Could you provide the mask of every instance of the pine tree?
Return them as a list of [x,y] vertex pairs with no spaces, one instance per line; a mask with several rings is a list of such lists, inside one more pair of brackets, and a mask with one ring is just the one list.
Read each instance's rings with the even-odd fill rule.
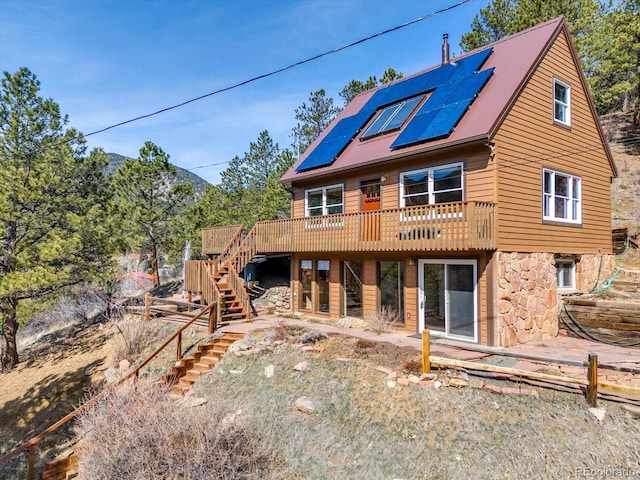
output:
[[111,264],[110,260],[114,246],[111,240],[111,224],[108,217],[109,196],[102,173],[108,158],[101,150],[94,150],[86,155],[85,141],[80,133],[67,127],[69,117],[61,116],[59,106],[52,100],[39,97],[40,83],[35,75],[25,67],[12,74],[4,71],[0,94],[0,318],[2,333],[1,367],[4,371],[13,368],[19,361],[16,340],[18,327],[17,312],[20,301],[31,299],[39,299],[68,286],[82,283],[103,273]]
[[114,174],[113,181],[118,207],[127,232],[131,235],[132,245],[140,248],[141,252],[149,254],[155,286],[160,285],[159,270],[159,256],[160,248],[168,244],[171,220],[185,207],[194,192],[190,183],[176,183],[177,172],[175,166],[169,163],[169,156],[162,149],[148,140],[141,149],[137,159],[127,158]]
[[310,94],[309,103],[304,103],[295,110],[295,119],[299,122],[293,130],[295,142],[294,148],[300,156],[328,126],[340,110],[334,106],[333,98],[327,97],[324,88]]

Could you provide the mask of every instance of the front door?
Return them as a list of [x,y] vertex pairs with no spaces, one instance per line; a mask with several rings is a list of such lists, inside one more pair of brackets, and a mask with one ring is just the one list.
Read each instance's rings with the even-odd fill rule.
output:
[[361,241],[380,241],[380,220],[381,198],[381,182],[379,178],[375,180],[367,181],[361,183],[361,210],[363,213],[361,224]]
[[477,317],[477,262],[473,260],[443,259],[430,260],[419,260],[419,326],[420,332],[426,328],[435,336],[442,336],[471,341],[477,341],[478,322]]

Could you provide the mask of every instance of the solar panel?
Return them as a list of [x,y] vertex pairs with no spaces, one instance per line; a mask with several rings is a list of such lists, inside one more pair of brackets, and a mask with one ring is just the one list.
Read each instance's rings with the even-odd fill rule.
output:
[[344,149],[357,133],[366,120],[363,120],[363,115],[359,114],[353,116],[347,117],[339,121],[325,137],[314,149],[296,169],[297,172],[305,171],[330,165]]
[[376,91],[358,113],[341,119],[296,169],[300,172],[331,165],[375,113],[379,109],[431,91],[431,95],[420,110],[398,136],[391,147],[397,148],[449,135],[458,123],[474,99],[493,73],[493,68],[476,73],[492,52],[492,49],[486,49],[465,58],[451,62],[438,68],[387,86]]
[[430,140],[449,135],[460,120],[470,105],[471,101],[468,100],[457,103],[443,106],[435,117],[422,134],[416,141],[423,141]]
[[458,80],[474,74],[474,72],[478,71],[493,51],[494,49],[490,48],[459,60],[453,60],[451,64],[454,68],[453,74],[451,76],[451,80]]
[[452,103],[456,103],[463,100],[474,98],[484,86],[492,74],[494,69],[493,68],[477,73],[465,78],[459,83],[457,85],[446,101],[448,104]]

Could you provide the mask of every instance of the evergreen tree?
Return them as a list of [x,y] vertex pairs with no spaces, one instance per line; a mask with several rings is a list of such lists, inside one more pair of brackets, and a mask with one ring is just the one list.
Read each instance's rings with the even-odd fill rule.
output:
[[590,75],[588,79],[591,87],[596,105],[600,113],[605,113],[617,110],[627,111],[635,109],[634,122],[640,122],[640,0],[623,0],[614,7],[605,20],[602,31],[593,39],[599,42],[596,52],[601,52],[600,56],[591,59]]
[[148,140],[141,149],[137,159],[127,158],[114,174],[113,181],[118,207],[127,232],[131,235],[132,245],[140,248],[142,253],[148,253],[150,257],[155,286],[160,285],[159,270],[159,250],[169,244],[170,221],[185,207],[194,192],[190,183],[176,183],[177,172],[175,167],[169,163],[169,156],[162,149]]
[[612,7],[610,2],[595,0],[493,0],[473,18],[470,32],[463,35],[460,45],[466,52],[563,14],[577,50],[582,68],[599,112],[603,114],[613,110],[631,108],[637,104],[640,93],[640,81],[638,77],[640,66],[640,20],[638,16],[639,0],[623,0]]
[[304,103],[295,110],[295,119],[299,122],[293,130],[295,144],[294,147],[300,156],[332,121],[340,110],[334,106],[333,98],[327,97],[324,88],[310,94],[309,103]]
[[396,72],[393,68],[389,67],[383,74],[379,82],[375,76],[371,76],[365,81],[351,80],[348,85],[343,88],[339,94],[342,98],[345,106],[355,98],[358,94],[375,88],[380,85],[384,85],[402,77],[403,76],[402,72]]
[[4,71],[0,94],[0,318],[2,337],[1,368],[8,371],[19,362],[16,340],[18,307],[21,301],[42,298],[68,286],[82,283],[103,273],[109,266],[113,248],[108,212],[109,198],[102,173],[108,158],[101,150],[92,150],[87,157],[85,142],[80,132],[67,127],[69,117],[60,115],[59,106],[52,100],[39,97],[40,83],[35,75],[25,67],[12,74]]
[[245,153],[243,157],[236,156],[222,174],[222,180],[219,191],[212,189],[209,195],[215,195],[216,199],[222,202],[219,218],[223,224],[242,224],[249,228],[258,221],[275,219],[283,216],[287,216],[290,208],[288,192],[279,185],[278,180],[293,163],[293,156],[289,150],[281,151],[277,143],[273,142],[267,130],[261,132],[256,141],[250,143],[249,151]]

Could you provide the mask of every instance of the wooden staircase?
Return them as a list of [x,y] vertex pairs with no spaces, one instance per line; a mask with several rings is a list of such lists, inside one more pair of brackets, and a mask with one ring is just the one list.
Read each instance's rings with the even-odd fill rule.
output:
[[61,456],[52,461],[46,463],[45,469],[40,476],[40,480],[64,480],[78,478],[78,453],[75,451],[69,454]]
[[201,378],[207,373],[220,361],[231,345],[236,341],[242,339],[245,335],[241,333],[226,333],[221,337],[217,337],[199,345],[197,349],[193,354],[184,357],[176,363],[168,373],[163,376],[163,381],[169,384],[172,392],[183,395]]

